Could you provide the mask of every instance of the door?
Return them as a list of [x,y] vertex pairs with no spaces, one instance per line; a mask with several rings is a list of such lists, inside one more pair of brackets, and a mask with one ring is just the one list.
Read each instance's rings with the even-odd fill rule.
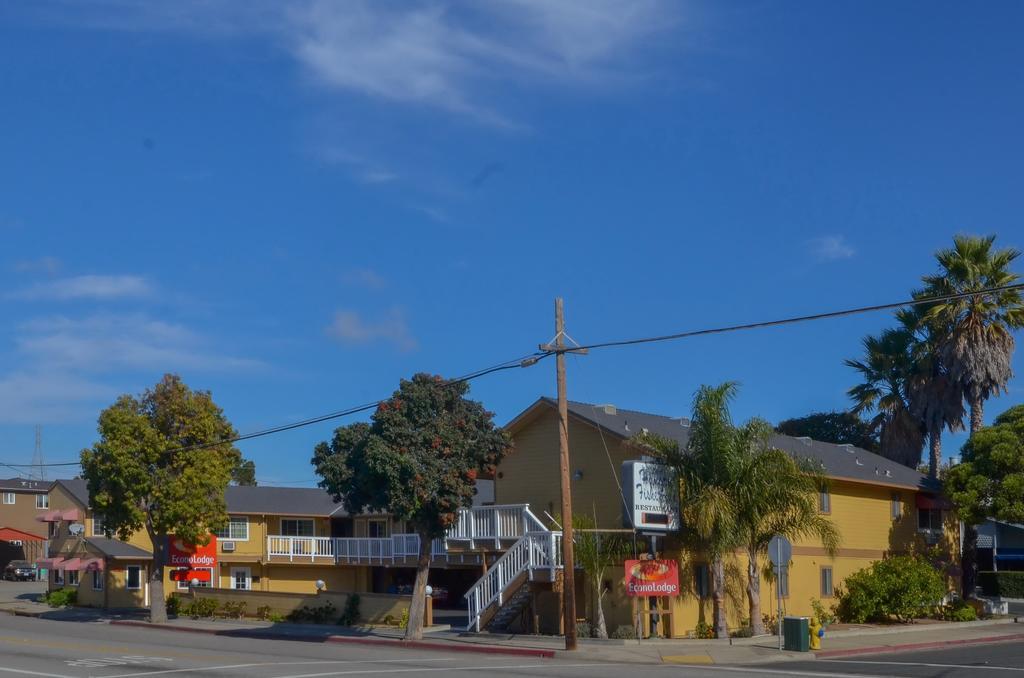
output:
[[251,572],[249,567],[233,567],[231,570],[231,588],[238,590],[250,590],[251,586]]

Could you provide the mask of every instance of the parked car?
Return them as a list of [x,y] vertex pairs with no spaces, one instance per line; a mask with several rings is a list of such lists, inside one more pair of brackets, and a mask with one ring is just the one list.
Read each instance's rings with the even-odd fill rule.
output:
[[3,575],[3,580],[14,581],[35,581],[37,577],[37,566],[33,563],[23,560],[14,560],[9,563],[4,570]]

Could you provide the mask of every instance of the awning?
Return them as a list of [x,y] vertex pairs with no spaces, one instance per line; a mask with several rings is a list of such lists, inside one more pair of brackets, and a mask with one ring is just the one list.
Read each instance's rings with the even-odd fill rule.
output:
[[59,512],[62,520],[69,521],[75,521],[81,519],[81,511],[77,508],[72,508]]
[[36,521],[41,522],[55,522],[60,520],[61,511],[57,510],[53,510],[38,514],[35,519]]
[[36,562],[39,567],[54,568],[64,562],[64,558],[60,557],[55,557],[53,558],[49,558],[41,559]]
[[82,562],[80,558],[70,558],[61,563],[61,569],[68,570],[79,570]]
[[79,568],[82,571],[105,571],[105,563],[103,559],[99,558],[89,559],[83,560]]
[[953,510],[953,505],[947,498],[918,493],[915,499],[917,508],[923,509]]

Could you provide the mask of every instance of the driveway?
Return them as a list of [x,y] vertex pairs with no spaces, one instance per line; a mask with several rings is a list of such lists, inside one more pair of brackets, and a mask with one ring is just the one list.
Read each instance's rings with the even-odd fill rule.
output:
[[15,602],[29,602],[34,601],[37,597],[45,592],[47,584],[44,582],[16,582],[0,580],[0,604]]

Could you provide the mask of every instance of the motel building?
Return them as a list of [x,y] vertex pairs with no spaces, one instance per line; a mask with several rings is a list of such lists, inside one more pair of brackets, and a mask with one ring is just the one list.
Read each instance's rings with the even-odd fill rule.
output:
[[[401,521],[384,515],[351,515],[320,488],[230,487],[225,491],[230,523],[204,547],[196,548],[172,538],[164,592],[235,591],[231,595],[251,597],[250,613],[263,594],[315,596],[318,580],[327,593],[399,594],[411,591],[419,542]],[[430,579],[435,607],[462,609],[467,629],[560,633],[562,589],[561,531],[554,521],[560,502],[557,406],[553,399],[541,397],[506,425],[515,447],[497,468],[493,479],[479,480],[475,505],[462,511],[455,525],[433,544]],[[761,581],[763,612],[775,615],[776,593],[781,593],[784,614],[809,615],[813,597],[830,606],[845,577],[888,555],[934,546],[948,554],[959,553],[958,528],[937,486],[920,473],[853,446],[775,435],[771,444],[794,455],[820,461],[831,485],[819,498],[819,509],[832,519],[842,534],[842,545],[833,557],[812,540],[796,540],[787,573],[777,582]],[[47,569],[50,588],[77,586],[79,604],[113,608],[148,606],[148,572],[152,562],[152,544],[143,532],[123,541],[105,536],[102,517],[91,510],[84,479],[54,481],[47,506],[35,519],[48,527],[49,555],[38,563]],[[656,543],[657,561],[640,558],[650,547],[649,536],[637,534],[638,554],[606,572],[604,605],[609,631],[640,619],[645,633],[686,638],[701,621],[711,622],[708,563],[703,554],[687,551],[674,532],[671,517],[666,517]],[[645,455],[630,439],[644,430],[687,443],[689,420],[572,401],[568,407],[573,511],[594,517],[599,529],[620,530],[630,525],[630,508],[620,492],[620,473]],[[746,616],[746,556],[738,552],[728,561],[726,601],[730,629],[741,627]],[[593,618],[592,588],[581,570],[576,577],[578,618]],[[653,604],[660,613],[660,623],[652,631],[643,612]],[[951,554],[947,572],[951,586],[958,576]]]

